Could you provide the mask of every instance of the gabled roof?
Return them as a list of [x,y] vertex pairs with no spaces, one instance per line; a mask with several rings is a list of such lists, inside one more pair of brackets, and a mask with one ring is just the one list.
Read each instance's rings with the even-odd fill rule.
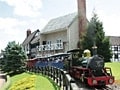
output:
[[112,46],[115,45],[120,45],[120,37],[118,36],[110,36],[109,35],[110,43]]
[[39,30],[37,30],[32,33],[27,37],[26,38],[23,42],[22,44],[23,46],[29,44],[34,38],[37,32],[39,32]]
[[70,26],[74,19],[76,18],[77,14],[78,13],[74,13],[70,14],[56,18],[49,21],[48,23],[41,32],[41,34],[43,34],[53,32],[60,30],[63,30]]
[[31,42],[31,44],[37,43],[39,41],[40,37],[40,35],[36,36]]

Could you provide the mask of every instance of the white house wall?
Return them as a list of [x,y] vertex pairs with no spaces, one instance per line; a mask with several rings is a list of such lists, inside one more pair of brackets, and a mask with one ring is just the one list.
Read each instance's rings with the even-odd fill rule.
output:
[[64,30],[60,31],[47,34],[41,35],[41,38],[40,42],[42,46],[42,41],[51,41],[51,44],[56,43],[57,43],[57,40],[61,40],[63,42],[68,42],[67,35],[67,30]]
[[72,49],[76,49],[77,47],[78,42],[79,40],[79,36],[78,23],[78,19],[77,18],[75,19],[74,20],[68,28],[67,26],[64,30],[60,30],[56,32],[52,32],[47,34],[42,34],[40,38],[40,45],[42,45],[42,42],[45,41],[51,41],[51,44],[56,43],[58,43],[55,41],[60,40],[64,43],[64,51],[67,51]]
[[79,36],[78,23],[78,19],[76,18],[73,22],[68,29],[69,29],[67,35],[68,33],[69,43],[69,50],[74,49],[78,48],[77,47],[78,42],[79,40]]

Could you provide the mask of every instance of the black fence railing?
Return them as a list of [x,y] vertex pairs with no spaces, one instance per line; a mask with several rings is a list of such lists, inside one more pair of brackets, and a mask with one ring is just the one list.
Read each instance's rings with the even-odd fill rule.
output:
[[64,69],[60,69],[53,67],[48,66],[44,67],[32,68],[31,69],[27,68],[27,71],[38,73],[41,73],[43,75],[47,75],[49,77],[61,87],[61,90],[79,90],[79,88],[76,83],[74,79],[70,76],[68,72],[63,70]]

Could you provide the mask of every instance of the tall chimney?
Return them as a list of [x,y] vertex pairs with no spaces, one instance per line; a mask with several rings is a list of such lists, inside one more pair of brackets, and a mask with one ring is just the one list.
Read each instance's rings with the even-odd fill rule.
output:
[[29,29],[27,29],[27,33],[26,31],[27,37],[31,34],[31,30]]
[[83,34],[84,32],[85,34],[87,24],[86,13],[86,0],[77,0],[78,6],[78,22],[79,26],[78,24],[79,33],[79,37],[82,38]]

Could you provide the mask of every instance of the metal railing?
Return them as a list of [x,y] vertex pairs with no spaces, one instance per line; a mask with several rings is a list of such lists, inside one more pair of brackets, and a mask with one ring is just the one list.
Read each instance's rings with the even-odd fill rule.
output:
[[43,75],[47,75],[49,77],[61,87],[61,90],[79,90],[79,88],[76,83],[74,79],[70,76],[68,72],[63,70],[64,69],[54,68],[56,67],[45,66],[47,67],[42,67],[34,68],[34,67],[30,69],[31,68],[27,68],[28,71],[37,73],[41,73]]
[[63,49],[63,43],[53,43],[55,44],[50,44],[42,45],[38,46],[38,50],[40,51],[53,50],[58,50]]

